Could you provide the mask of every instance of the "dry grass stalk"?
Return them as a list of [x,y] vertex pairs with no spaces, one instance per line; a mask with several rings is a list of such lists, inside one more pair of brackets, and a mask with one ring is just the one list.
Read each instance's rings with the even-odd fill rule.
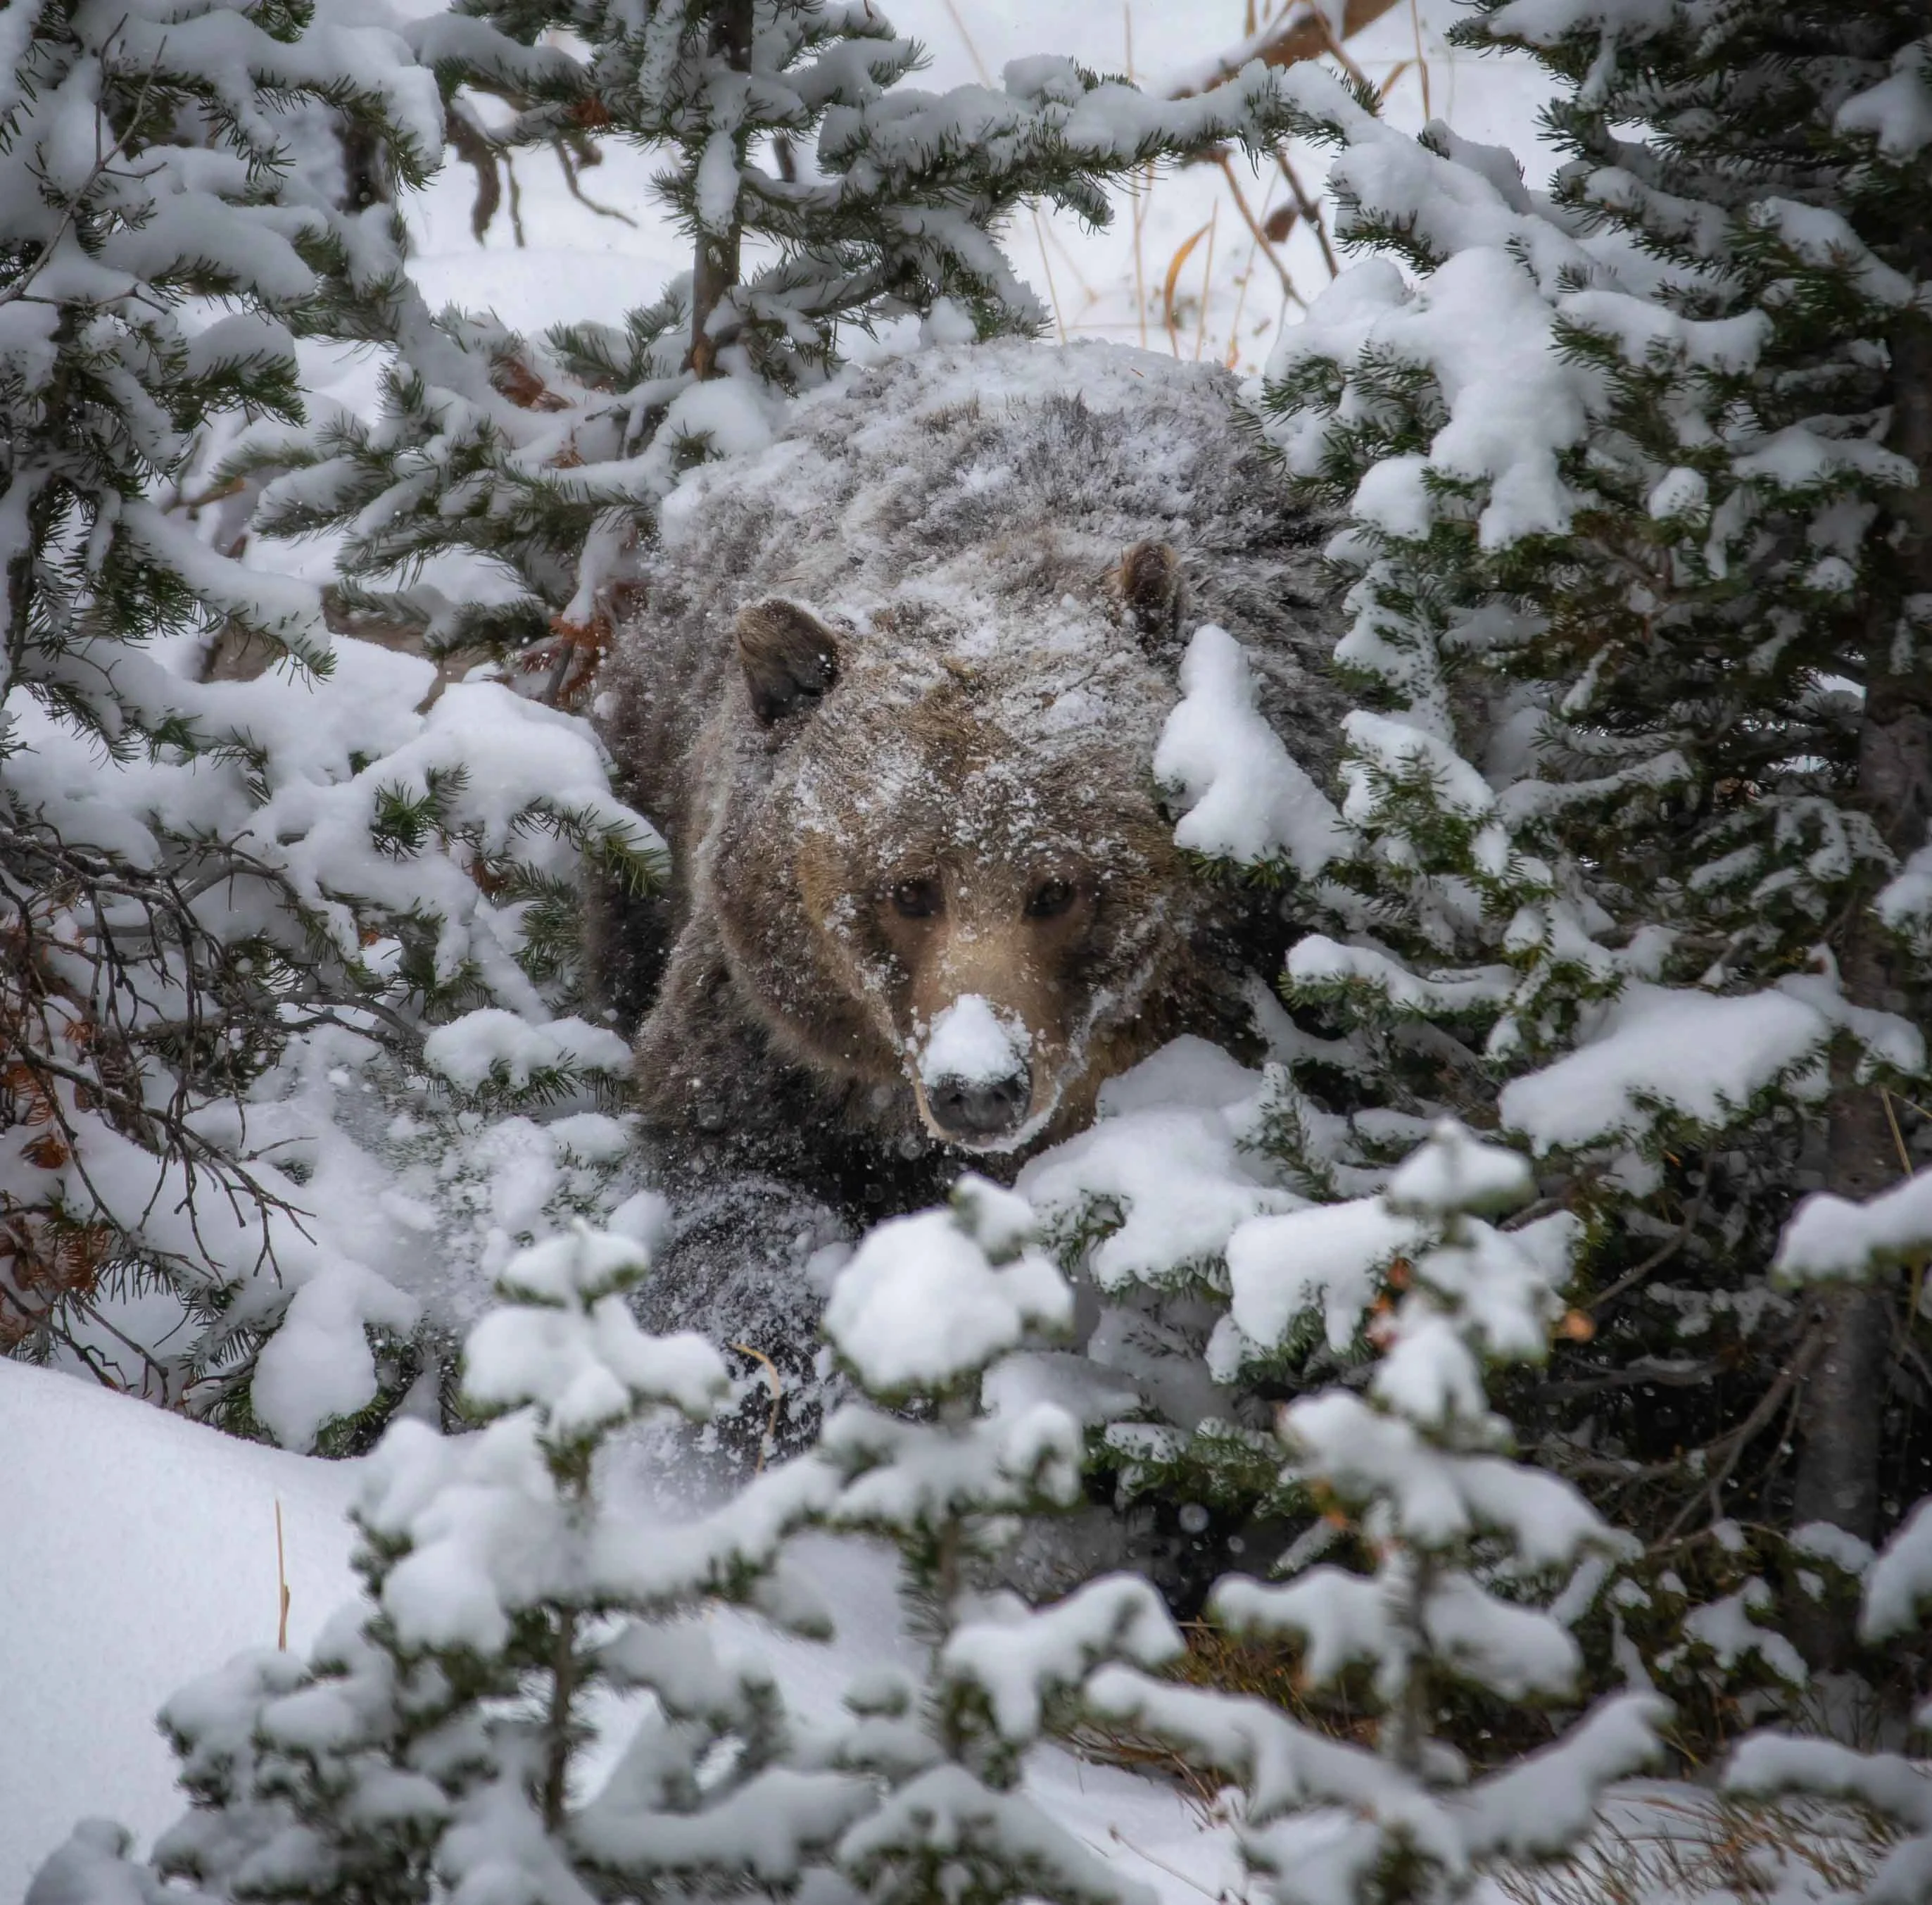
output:
[[[1660,1900],[1724,1897],[1738,1905],[1801,1897],[1861,1897],[1881,1857],[1900,1837],[1896,1825],[1858,1807],[1838,1802],[1747,1800],[1680,1785],[1628,1789],[1614,1795],[1588,1842],[1574,1854],[1542,1864],[1499,1867],[1490,1874],[1498,1891],[1514,1905],[1658,1905]],[[1376,1742],[1373,1717],[1308,1701],[1294,1649],[1238,1638],[1205,1622],[1183,1624],[1187,1652],[1169,1672],[1182,1683],[1264,1701],[1312,1730],[1372,1750]],[[1084,1755],[1169,1783],[1208,1825],[1226,1822],[1223,1791],[1232,1781],[1214,1768],[1196,1765],[1161,1742],[1128,1730],[1088,1727],[1071,1741]]]
[[[1284,263],[1267,236],[1265,227],[1250,207],[1240,186],[1230,155],[1218,155],[1217,162],[1240,215],[1253,236],[1255,249],[1266,256],[1276,274],[1286,297],[1306,308],[1305,301],[1300,297]],[[1268,207],[1265,197],[1262,208],[1264,215]],[[1234,323],[1238,326],[1238,309]]]
[[[1333,50],[1337,41],[1320,6],[1311,0],[1294,0],[1276,21],[1252,27],[1240,42],[1205,68],[1169,89],[1168,97],[1186,98],[1233,77],[1250,60],[1258,58],[1270,67],[1286,67]],[[1396,0],[1347,0],[1340,38],[1350,38],[1392,9]]]
[[[1058,341],[1064,346],[1068,339],[1064,314],[1054,280],[1044,224],[1036,206],[1030,214],[1049,297],[1053,309]],[[989,86],[992,83],[988,66],[954,0],[941,0],[946,11],[961,39],[981,84]]]
[[1315,16],[1315,26],[1322,44],[1322,50],[1334,59],[1358,86],[1366,91],[1374,90],[1364,71],[1348,53],[1343,43],[1345,38],[1355,29],[1345,26],[1343,35],[1338,35],[1330,26],[1325,15],[1318,11]]
[[778,1419],[783,1399],[783,1384],[780,1373],[772,1358],[743,1343],[734,1342],[728,1345],[761,1365],[772,1397],[753,1473],[762,1473],[775,1443]]
[[1200,301],[1193,356],[1196,362],[1201,360],[1204,347],[1208,312],[1212,291],[1212,275],[1218,219],[1218,202],[1211,210],[1208,235],[1208,245],[1204,263],[1202,296]]
[[[1406,73],[1418,65],[1418,62],[1412,59],[1405,59],[1395,63],[1375,89],[1378,103],[1385,103],[1393,89]],[[1426,66],[1421,69],[1424,86],[1426,86]]]
[[1136,305],[1141,348],[1148,347],[1148,307],[1144,264],[1144,237],[1147,197],[1152,191],[1155,175],[1150,162],[1147,169],[1144,188],[1134,194],[1132,223]]
[[[1168,1671],[1171,1677],[1187,1685],[1258,1699],[1282,1710],[1298,1723],[1331,1738],[1372,1749],[1377,1735],[1373,1717],[1352,1712],[1345,1705],[1317,1706],[1307,1699],[1295,1651],[1282,1645],[1239,1638],[1207,1621],[1182,1623],[1186,1652]],[[1215,1768],[1197,1765],[1165,1744],[1130,1729],[1089,1726],[1076,1731],[1070,1743],[1087,1757],[1156,1777],[1176,1787],[1207,1825],[1222,1819],[1220,1795],[1234,1780]]]
[[1179,276],[1189,257],[1202,238],[1208,235],[1212,226],[1212,220],[1193,232],[1176,251],[1170,261],[1163,286],[1162,302],[1163,318],[1172,353],[1178,359],[1180,356],[1175,300]]
[[1054,314],[1058,341],[1064,346],[1066,341],[1066,327],[1048,253],[1046,231],[1040,212],[1036,207],[1031,215],[1042,268]]
[[286,1574],[282,1507],[278,1497],[274,1503],[278,1597],[278,1615],[277,1651],[286,1652],[288,1621],[292,1597]]
[[1430,69],[1424,53],[1418,0],[1408,0],[1409,11],[1414,51],[1414,59],[1418,71],[1425,122],[1432,118]]

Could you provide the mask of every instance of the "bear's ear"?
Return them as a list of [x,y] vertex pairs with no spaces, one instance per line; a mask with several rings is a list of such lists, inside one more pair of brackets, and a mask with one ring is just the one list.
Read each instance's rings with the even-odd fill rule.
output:
[[736,630],[739,655],[753,713],[760,724],[769,726],[823,696],[834,684],[838,672],[838,647],[833,632],[802,607],[780,598],[748,605],[739,615]]
[[1185,589],[1179,557],[1169,544],[1150,540],[1138,542],[1128,549],[1110,581],[1126,620],[1150,653],[1160,653],[1170,646],[1178,632]]

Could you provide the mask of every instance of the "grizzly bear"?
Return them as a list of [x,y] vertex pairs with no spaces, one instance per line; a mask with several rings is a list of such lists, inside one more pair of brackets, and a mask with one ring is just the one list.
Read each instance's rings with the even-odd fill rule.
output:
[[1205,878],[1177,846],[1151,765],[1189,633],[1214,621],[1244,643],[1288,749],[1318,774],[1336,744],[1336,703],[1323,672],[1336,632],[1318,523],[1292,505],[1221,371],[1120,347],[1006,343],[928,349],[844,377],[796,404],[769,448],[691,470],[665,505],[635,614],[620,631],[599,688],[597,715],[627,797],[666,831],[675,869],[667,899],[607,920],[601,963],[618,1015],[649,1005],[635,1038],[636,1102],[662,1148],[748,1161],[862,1207],[973,1168],[1000,1174],[1090,1119],[1101,1083],[1184,1031],[1238,1043],[1246,1034],[1241,939],[1280,910]]

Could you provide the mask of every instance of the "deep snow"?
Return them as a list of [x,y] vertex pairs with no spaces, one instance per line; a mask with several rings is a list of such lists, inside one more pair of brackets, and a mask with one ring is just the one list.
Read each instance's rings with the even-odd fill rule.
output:
[[356,1465],[305,1459],[235,1439],[78,1379],[0,1360],[0,1901],[19,1900],[34,1869],[83,1816],[116,1816],[146,1838],[177,1814],[171,1756],[152,1717],[183,1682],[244,1648],[274,1645],[278,1627],[275,1505],[281,1507],[291,1649],[305,1650],[326,1617],[352,1590],[346,1510],[357,1487]]

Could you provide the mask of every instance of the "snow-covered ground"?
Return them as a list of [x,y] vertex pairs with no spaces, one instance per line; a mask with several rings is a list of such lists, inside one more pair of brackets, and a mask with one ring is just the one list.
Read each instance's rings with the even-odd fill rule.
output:
[[[0,1444],[9,1454],[0,1507],[0,1902],[20,1900],[34,1870],[82,1817],[114,1816],[146,1843],[182,1812],[170,1751],[152,1718],[164,1698],[241,1651],[273,1645],[277,1627],[276,1508],[280,1509],[291,1649],[305,1651],[327,1615],[355,1594],[346,1512],[358,1487],[360,1464],[296,1456],[246,1444],[73,1379],[0,1360]],[[1616,1893],[1612,1882],[1642,1876],[1651,1900],[1736,1897],[1722,1881],[1750,1864],[1792,1905],[1846,1896],[1833,1887],[1869,1862],[1870,1843],[1846,1816],[1796,1810],[1765,1816],[1754,1845],[1706,1793],[1642,1781],[1624,1788],[1610,1809],[1595,1857],[1548,1890],[1552,1903]],[[1170,1905],[1241,1895],[1232,1836],[1172,1786],[1048,1750],[1036,1756],[1029,1790],[1046,1813]],[[841,1623],[842,1639],[821,1648],[760,1631],[757,1641],[795,1711],[830,1715],[857,1669],[916,1660],[901,1625],[890,1557],[828,1538],[808,1537],[798,1554]],[[1479,1905],[1521,1904],[1527,1893],[1484,1885]]]
[[8,1456],[0,1495],[0,1900],[19,1900],[33,1869],[83,1816],[117,1816],[146,1837],[178,1813],[171,1756],[152,1716],[182,1682],[245,1648],[274,1645],[278,1630],[277,1507],[280,1510],[290,1647],[305,1650],[325,1617],[352,1591],[346,1511],[357,1486],[354,1465],[308,1459],[240,1441],[76,1378],[0,1360],[0,1445]]

